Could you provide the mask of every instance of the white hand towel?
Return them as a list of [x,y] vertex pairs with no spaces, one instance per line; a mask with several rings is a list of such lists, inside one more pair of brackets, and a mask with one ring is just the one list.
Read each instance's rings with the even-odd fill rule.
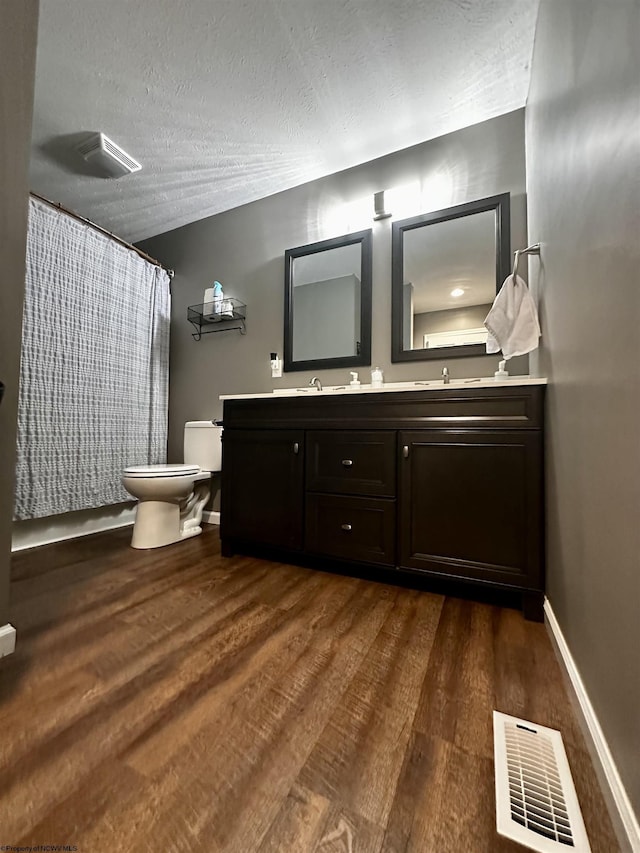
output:
[[501,351],[506,359],[525,354],[537,348],[539,339],[541,335],[536,305],[525,282],[518,276],[508,275],[494,301],[493,305],[484,321],[484,325],[488,331],[486,347],[487,354]]

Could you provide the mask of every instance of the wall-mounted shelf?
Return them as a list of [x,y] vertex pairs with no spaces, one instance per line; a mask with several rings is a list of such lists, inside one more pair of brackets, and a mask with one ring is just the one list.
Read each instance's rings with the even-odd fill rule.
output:
[[192,335],[195,340],[200,340],[203,334],[232,330],[239,330],[242,334],[246,334],[246,305],[234,298],[224,297],[223,299],[188,307],[187,318],[197,331]]

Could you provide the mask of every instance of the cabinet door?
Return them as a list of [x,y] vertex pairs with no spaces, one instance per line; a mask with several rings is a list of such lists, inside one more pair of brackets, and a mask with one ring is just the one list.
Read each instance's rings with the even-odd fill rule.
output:
[[223,436],[222,492],[221,499],[221,539],[226,540],[235,539],[292,549],[302,548],[304,432],[296,430],[247,430],[225,429]]
[[542,438],[537,432],[446,432],[399,432],[399,537],[400,567],[501,583],[535,589],[542,586],[541,502],[542,498]]

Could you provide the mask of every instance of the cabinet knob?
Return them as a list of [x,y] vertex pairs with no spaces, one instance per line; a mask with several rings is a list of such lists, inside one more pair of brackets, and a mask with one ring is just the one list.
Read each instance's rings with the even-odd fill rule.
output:
[[404,444],[402,452],[403,456],[405,459],[409,457],[409,446]]
[[345,523],[341,525],[341,529],[348,532],[352,530],[352,525],[348,523]]
[[293,446],[293,450],[294,454],[298,454],[299,452],[299,444],[298,442],[294,442]]
[[342,465],[345,467],[350,467],[353,465],[353,461],[350,459],[343,459],[342,461]]

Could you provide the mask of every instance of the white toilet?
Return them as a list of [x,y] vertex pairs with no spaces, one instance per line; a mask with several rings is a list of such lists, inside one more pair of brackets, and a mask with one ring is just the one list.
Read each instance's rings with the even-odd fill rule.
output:
[[165,464],[127,467],[124,472],[122,482],[126,490],[139,501],[133,531],[131,546],[138,549],[148,549],[160,547],[200,534],[203,509],[210,496],[211,472],[221,471],[222,453],[221,437],[223,428],[209,421],[193,421],[185,423],[184,436],[184,464]]

